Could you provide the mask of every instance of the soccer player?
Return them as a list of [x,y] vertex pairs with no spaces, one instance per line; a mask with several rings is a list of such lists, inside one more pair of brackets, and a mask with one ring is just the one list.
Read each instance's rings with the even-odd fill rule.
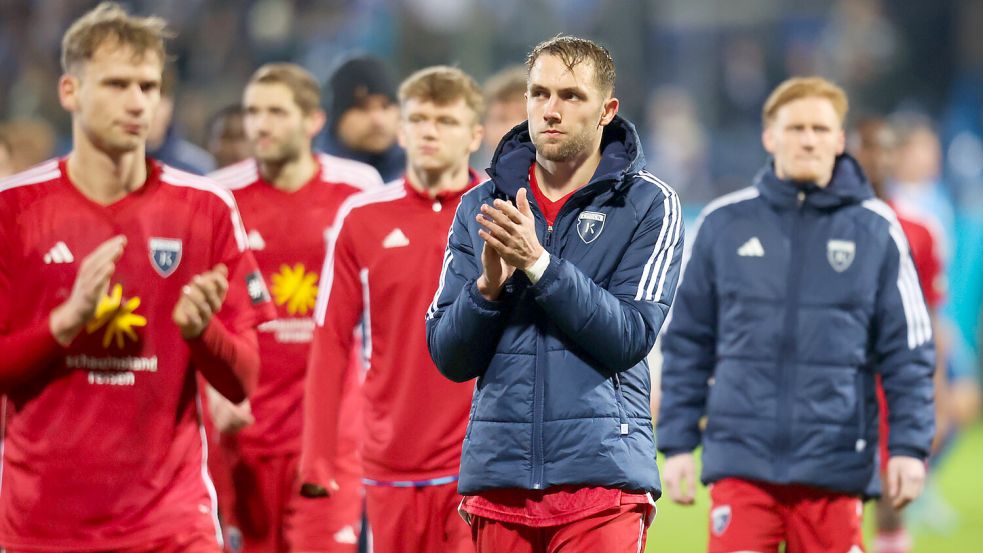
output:
[[206,126],[207,149],[214,159],[216,169],[220,169],[247,159],[251,156],[251,148],[243,124],[243,110],[241,104],[232,104],[224,107],[210,117]]
[[400,112],[396,102],[396,83],[382,60],[371,56],[357,56],[348,59],[337,68],[329,78],[330,97],[327,132],[324,147],[325,151],[333,155],[366,163],[377,169],[386,183],[398,180],[405,169],[406,159],[397,137]]
[[479,167],[486,168],[502,138],[515,126],[526,120],[526,106],[525,99],[527,70],[523,65],[508,66],[489,77],[484,86],[486,105],[486,115],[483,123],[484,131],[482,146],[478,153],[480,161]]
[[[887,183],[894,169],[898,152],[898,139],[895,131],[885,119],[867,118],[858,123],[850,137],[849,146],[868,178],[876,196],[891,205],[887,198]],[[937,323],[937,312],[945,297],[945,278],[939,248],[930,227],[904,213],[896,212],[896,216],[909,244],[912,259],[917,271],[921,288],[936,337],[941,329]],[[912,546],[912,541],[905,527],[902,512],[892,506],[891,498],[885,495],[876,504],[877,535],[874,541],[874,553],[908,553]],[[936,443],[940,434],[944,436],[947,426],[946,402],[940,395],[947,391],[945,353],[942,341],[936,339],[935,397],[936,401]],[[882,474],[886,469],[889,456],[888,445],[889,432],[886,400],[882,386],[878,383],[877,395],[880,412],[879,440]]]
[[527,122],[506,135],[491,166],[492,180],[464,196],[451,230],[438,292],[427,317],[429,349],[440,371],[455,382],[477,378],[471,418],[463,450],[459,488],[478,552],[641,551],[660,489],[649,405],[649,372],[645,361],[668,311],[674,293],[682,247],[681,214],[677,194],[645,170],[639,138],[632,124],[618,115],[619,102],[613,95],[616,68],[607,50],[588,40],[563,35],[537,45],[528,56]]
[[[332,551],[355,551],[362,500],[362,486],[353,430],[344,432],[336,470],[341,491],[326,502],[309,502],[300,497],[296,482],[303,416],[303,387],[314,323],[312,318],[317,294],[323,287],[317,277],[325,256],[325,235],[343,201],[354,193],[382,187],[381,177],[370,165],[312,152],[311,141],[325,123],[324,113],[320,108],[320,88],[315,78],[297,64],[274,63],[261,66],[252,76],[243,93],[244,126],[254,157],[211,175],[220,183],[232,190],[241,211],[250,246],[270,287],[279,318],[260,327],[259,339],[262,368],[258,387],[245,405],[235,406],[211,393],[210,411],[227,447],[223,448],[234,487],[229,501],[221,500],[228,527],[242,533],[243,552]],[[357,415],[357,373],[353,371],[341,400],[346,417],[353,418]]]
[[364,355],[368,362],[364,383],[364,427],[361,432],[368,518],[374,550],[382,553],[471,552],[468,530],[456,512],[459,498],[456,484],[472,389],[443,379],[427,355],[423,315],[437,286],[446,234],[462,194],[477,183],[478,175],[468,167],[468,158],[480,146],[483,102],[480,90],[472,78],[456,68],[437,66],[417,71],[399,86],[401,113],[399,140],[407,152],[406,177],[382,190],[354,196],[341,208],[321,279],[325,293],[317,299],[315,337],[306,386],[304,436],[301,476],[306,496],[330,494],[338,477],[331,465],[340,430],[338,405],[354,328],[362,319]]
[[242,401],[256,384],[259,362],[255,325],[272,316],[268,293],[248,248],[233,196],[208,179],[180,172],[145,156],[145,140],[158,98],[168,32],[162,18],[130,16],[116,4],[103,3],[73,23],[64,35],[59,95],[62,106],[72,114],[72,152],[0,182],[0,343],[0,388],[3,398],[2,484],[0,488],[0,546],[10,551],[220,552],[214,493],[205,468],[207,456],[200,420],[196,371],[231,401]]
[[880,495],[875,374],[881,377],[889,408],[890,431],[885,491],[898,509],[920,495],[933,431],[933,348],[931,324],[904,235],[892,209],[875,197],[857,162],[844,152],[843,124],[848,106],[844,91],[828,80],[812,77],[788,79],[773,91],[763,107],[763,145],[772,157],[751,186],[710,203],[702,214],[663,343],[662,403],[657,432],[660,449],[668,456],[663,477],[671,500],[692,504],[695,485],[693,450],[703,441],[703,482],[712,483],[709,552],[777,552],[782,541],[789,551],[863,551],[861,498]]

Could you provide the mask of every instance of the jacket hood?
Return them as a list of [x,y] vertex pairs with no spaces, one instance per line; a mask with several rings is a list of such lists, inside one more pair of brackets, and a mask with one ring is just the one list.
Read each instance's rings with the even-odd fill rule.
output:
[[[633,124],[617,114],[612,121],[604,129],[601,143],[602,159],[589,183],[592,184],[604,181],[616,181],[618,186],[625,184],[624,176],[629,173],[640,171],[645,167],[645,159],[642,151],[639,137]],[[497,148],[487,171],[498,191],[514,198],[519,188],[528,185],[529,168],[535,160],[536,153],[526,121],[518,125],[503,137]]]
[[798,204],[798,192],[806,192],[804,204],[820,209],[834,209],[847,205],[859,203],[874,197],[873,190],[857,161],[850,154],[843,153],[836,158],[831,181],[826,187],[820,187],[814,183],[781,179],[775,173],[773,159],[769,160],[755,178],[755,185],[765,199],[779,208],[795,208]]

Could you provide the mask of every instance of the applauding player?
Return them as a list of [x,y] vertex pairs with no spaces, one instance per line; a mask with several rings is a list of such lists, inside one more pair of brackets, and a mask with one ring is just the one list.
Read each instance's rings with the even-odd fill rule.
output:
[[63,37],[60,103],[72,114],[73,148],[66,158],[52,160],[0,182],[0,342],[0,388],[4,395],[4,436],[0,498],[0,545],[7,551],[93,551],[220,552],[214,495],[204,467],[207,459],[200,422],[196,370],[221,394],[241,402],[256,384],[259,362],[254,326],[272,315],[265,286],[247,249],[246,238],[232,195],[209,180],[171,169],[145,156],[145,139],[159,98],[167,32],[163,19],[132,17],[115,4],[102,4],[75,22]]

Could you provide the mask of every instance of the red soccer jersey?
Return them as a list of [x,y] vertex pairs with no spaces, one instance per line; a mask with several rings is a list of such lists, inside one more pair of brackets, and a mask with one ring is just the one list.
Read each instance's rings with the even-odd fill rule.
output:
[[[251,249],[270,288],[279,318],[261,325],[259,338],[262,363],[258,388],[250,397],[250,404],[256,423],[238,432],[237,441],[239,448],[257,453],[268,454],[300,451],[304,376],[314,327],[313,314],[320,270],[324,260],[326,231],[335,219],[338,208],[346,198],[355,193],[381,187],[383,183],[376,170],[365,164],[320,153],[317,157],[320,169],[311,181],[293,193],[280,191],[260,177],[255,162],[248,160],[226,168],[211,175],[222,185],[232,190],[244,221]],[[348,401],[345,416],[354,418],[358,403]]]
[[937,240],[929,226],[915,219],[912,214],[898,211],[895,206],[891,204],[895,209],[898,220],[909,244],[911,255],[917,271],[922,291],[926,304],[931,311],[939,308],[945,299],[947,285]]
[[82,259],[104,241],[121,233],[128,242],[94,318],[68,348],[57,352],[50,367],[38,367],[36,378],[6,391],[0,491],[0,544],[12,549],[43,551],[88,551],[131,547],[190,529],[217,533],[214,493],[205,469],[206,453],[199,417],[196,377],[189,348],[170,317],[184,285],[195,275],[224,262],[230,270],[230,290],[218,317],[232,332],[244,332],[272,315],[264,285],[246,245],[246,237],[232,195],[208,180],[149,161],[148,179],[142,187],[107,207],[87,199],[68,179],[64,160],[52,160],[0,183],[0,334],[9,334],[46,320],[51,310],[67,298]]
[[365,327],[363,348],[369,363],[364,381],[362,455],[367,483],[420,482],[457,477],[473,387],[448,381],[435,368],[426,345],[425,314],[437,288],[447,236],[462,191],[431,198],[405,183],[392,184],[382,190],[352,197],[341,209],[320,281],[326,293],[319,297],[315,315],[317,323],[309,370],[301,472],[302,481],[324,485],[331,476],[330,462],[338,433],[337,396],[352,341],[352,331],[362,317]]

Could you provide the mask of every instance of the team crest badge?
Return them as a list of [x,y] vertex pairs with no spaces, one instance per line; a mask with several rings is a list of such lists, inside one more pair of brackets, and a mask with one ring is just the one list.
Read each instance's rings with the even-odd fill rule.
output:
[[241,553],[243,546],[243,537],[241,532],[238,527],[231,526],[227,528],[225,539],[228,549],[232,553]]
[[827,244],[827,259],[834,270],[838,272],[843,272],[849,268],[855,257],[855,242],[843,240],[829,240]]
[[156,272],[165,278],[170,276],[177,268],[181,260],[182,254],[182,241],[179,239],[173,239],[153,237],[149,239],[149,252],[151,264]]
[[606,217],[604,213],[589,211],[584,211],[579,214],[577,225],[577,233],[585,244],[589,244],[596,240],[603,230]]
[[732,517],[731,505],[723,505],[713,509],[711,513],[711,521],[713,534],[719,536],[725,532],[728,527]]

